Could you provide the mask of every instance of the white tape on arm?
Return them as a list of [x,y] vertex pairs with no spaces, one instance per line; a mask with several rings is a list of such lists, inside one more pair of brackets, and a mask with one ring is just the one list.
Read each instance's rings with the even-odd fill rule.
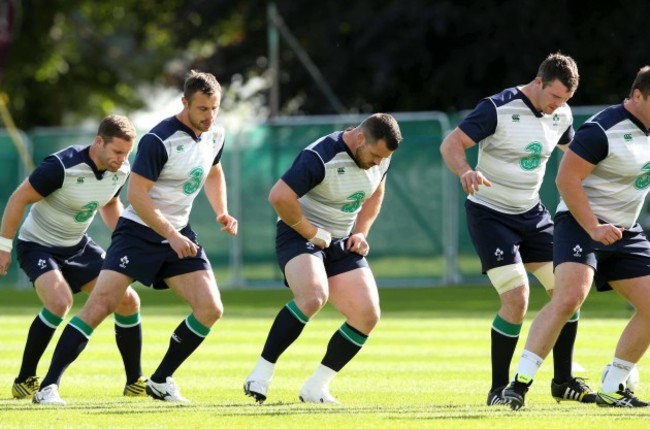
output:
[[317,228],[316,234],[309,241],[317,245],[318,245],[322,244],[317,241],[320,240],[324,244],[323,248],[328,248],[331,242],[331,234],[327,231],[323,229],[319,228]]
[[11,251],[13,247],[13,240],[0,236],[0,251],[11,252]]

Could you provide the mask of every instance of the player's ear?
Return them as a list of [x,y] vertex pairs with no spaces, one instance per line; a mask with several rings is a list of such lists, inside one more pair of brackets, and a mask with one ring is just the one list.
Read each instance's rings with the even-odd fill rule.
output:
[[181,100],[184,108],[187,108],[189,103],[187,99],[183,96]]

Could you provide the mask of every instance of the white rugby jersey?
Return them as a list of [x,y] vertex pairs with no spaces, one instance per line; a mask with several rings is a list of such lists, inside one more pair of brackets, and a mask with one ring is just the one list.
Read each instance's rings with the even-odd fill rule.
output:
[[[618,226],[629,228],[636,223],[650,186],[650,130],[646,129],[642,123],[625,109],[622,103],[609,107],[594,115],[583,124],[576,133],[574,140],[570,145],[570,149],[588,162],[596,166],[589,176],[584,179],[582,184],[593,212],[600,219]],[[568,211],[565,201],[561,201],[556,211]]]
[[574,135],[572,111],[567,104],[562,105],[552,114],[544,114],[536,110],[528,98],[517,88],[510,88],[480,101],[474,110],[457,126],[478,144],[478,160],[475,170],[480,172],[492,183],[492,187],[480,186],[477,194],[467,196],[472,201],[503,213],[512,214],[525,213],[540,202],[539,193],[543,180],[547,162],[557,144],[568,144]]
[[[189,217],[194,200],[203,186],[211,168],[220,161],[226,133],[222,127],[216,126],[197,137],[192,130],[174,116],[164,120],[142,137],[138,145],[132,171],[155,182],[149,194],[156,206],[175,229],[180,230],[189,223]],[[143,225],[148,226],[140,217],[130,204],[121,216]]]
[[298,155],[290,169],[282,176],[282,180],[299,196],[299,200],[304,216],[315,225],[324,229],[331,233],[333,237],[341,238],[349,235],[364,201],[373,195],[386,174],[390,164],[390,158],[383,159],[381,163],[366,170],[358,167],[352,154],[343,140],[343,132],[335,132],[316,141],[308,146]]
[[33,204],[19,232],[18,239],[26,241],[35,242],[46,246],[69,247],[79,244],[99,209],[104,206],[114,197],[118,195],[130,172],[130,165],[127,160],[117,172],[99,171],[89,156],[89,146],[71,146],[46,158],[30,175],[28,179],[30,183],[43,199]]

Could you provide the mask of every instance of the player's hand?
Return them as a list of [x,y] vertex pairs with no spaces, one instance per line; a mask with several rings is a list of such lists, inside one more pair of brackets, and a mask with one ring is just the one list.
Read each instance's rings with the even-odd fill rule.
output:
[[490,187],[492,186],[491,182],[480,172],[472,170],[469,170],[460,176],[460,181],[464,191],[469,195],[473,195],[479,190],[479,186],[482,185]]
[[359,254],[363,256],[367,256],[369,252],[369,245],[364,234],[362,233],[351,234],[347,241],[347,249],[352,252]]
[[0,251],[0,275],[5,276],[7,273],[12,260],[10,252]]
[[326,249],[330,244],[332,239],[331,234],[327,231],[318,227],[316,233],[312,238],[308,239],[312,243],[322,249]]
[[168,239],[169,244],[176,253],[179,259],[183,259],[187,257],[193,257],[197,255],[199,248],[199,246],[188,238],[177,232],[173,237]]
[[611,245],[622,238],[622,233],[625,229],[614,225],[608,224],[600,224],[590,232],[590,236],[593,240],[601,243],[607,245]]
[[238,234],[238,220],[233,217],[227,213],[223,213],[216,217],[217,222],[221,223],[223,226],[221,230],[233,236]]

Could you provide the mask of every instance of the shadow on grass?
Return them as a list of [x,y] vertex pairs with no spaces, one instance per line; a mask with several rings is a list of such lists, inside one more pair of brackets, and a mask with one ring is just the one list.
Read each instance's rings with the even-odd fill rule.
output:
[[432,404],[407,406],[399,405],[326,405],[278,402],[261,405],[250,403],[205,403],[173,404],[150,400],[132,401],[126,403],[122,400],[96,402],[92,401],[70,402],[65,407],[34,405],[29,402],[10,399],[0,399],[0,408],[5,412],[13,411],[22,412],[44,412],[58,410],[84,413],[90,415],[121,416],[155,414],[169,414],[198,413],[205,414],[208,419],[212,414],[221,417],[265,417],[314,415],[369,415],[381,417],[394,422],[414,420],[475,420],[492,419],[502,417],[510,419],[553,419],[562,418],[573,419],[586,418],[590,419],[602,417],[609,419],[646,419],[650,414],[650,409],[640,409],[604,408],[579,404],[575,407],[539,406],[514,412],[505,407],[490,407],[483,405]]

